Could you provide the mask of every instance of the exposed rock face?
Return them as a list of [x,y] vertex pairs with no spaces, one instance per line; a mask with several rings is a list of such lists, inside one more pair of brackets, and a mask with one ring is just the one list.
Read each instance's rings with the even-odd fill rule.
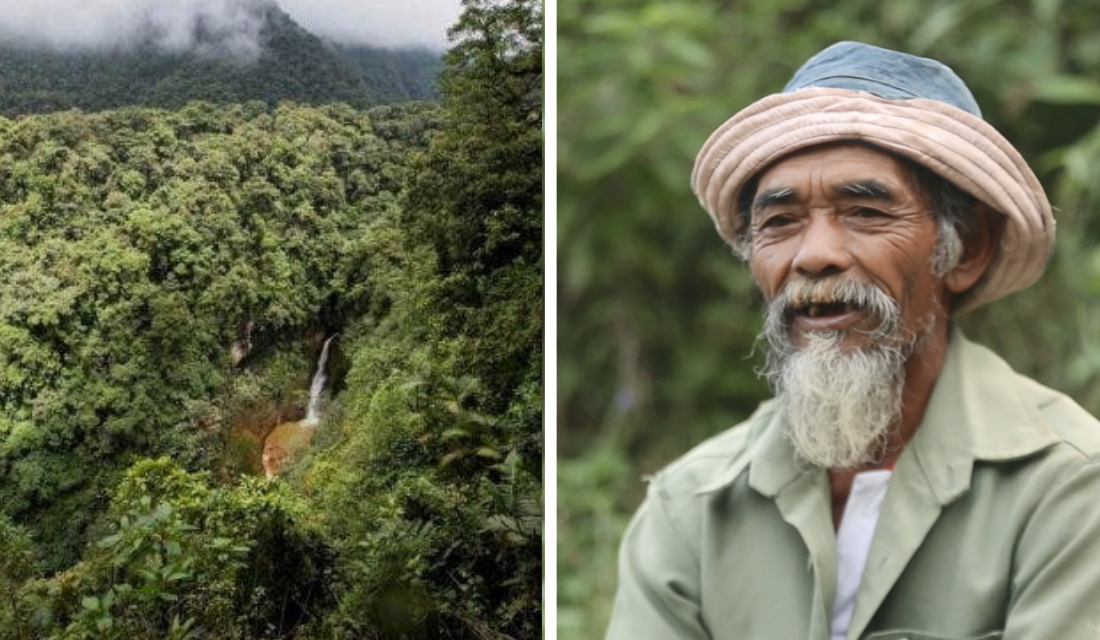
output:
[[248,356],[252,349],[252,331],[254,324],[254,320],[249,320],[243,324],[238,332],[238,339],[232,344],[230,352],[232,366],[237,367],[243,359]]
[[295,461],[308,447],[313,435],[317,431],[314,427],[303,422],[289,422],[278,425],[265,439],[262,456],[262,464],[266,477],[272,478]]

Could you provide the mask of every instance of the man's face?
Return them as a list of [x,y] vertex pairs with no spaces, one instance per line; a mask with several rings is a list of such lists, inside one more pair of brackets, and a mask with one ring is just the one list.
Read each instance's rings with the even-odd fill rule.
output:
[[[804,149],[777,162],[760,174],[752,207],[750,264],[755,278],[770,303],[786,287],[826,279],[847,279],[878,287],[898,304],[903,325],[919,336],[944,315],[940,304],[945,292],[931,265],[938,229],[926,200],[914,189],[906,167],[893,156],[862,145],[843,143]],[[795,299],[789,318],[793,343],[803,345],[808,332],[843,332],[847,348],[862,346],[876,323],[865,308],[820,300]]]
[[940,302],[944,289],[931,264],[938,229],[930,208],[911,183],[907,166],[889,155],[861,145],[842,144],[812,148],[790,155],[761,173],[752,207],[751,267],[770,305],[764,335],[770,348],[767,373],[776,391],[778,404],[786,419],[786,434],[801,459],[828,469],[853,469],[885,459],[901,416],[908,361],[920,350],[944,315]]

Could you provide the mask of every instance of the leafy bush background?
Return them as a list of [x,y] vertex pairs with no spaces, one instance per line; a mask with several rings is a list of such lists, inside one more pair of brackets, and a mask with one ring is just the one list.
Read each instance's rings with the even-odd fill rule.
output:
[[559,2],[558,280],[559,578],[559,632],[564,639],[603,633],[614,589],[615,544],[642,491],[639,476],[657,469],[706,437],[742,420],[769,391],[752,373],[760,358],[751,348],[760,325],[761,300],[746,268],[725,248],[691,193],[688,180],[693,158],[710,132],[739,109],[783,86],[795,70],[819,49],[840,40],[857,40],[937,58],[953,67],[969,84],[987,118],[1021,150],[1044,184],[1056,209],[1059,236],[1056,254],[1040,284],[959,319],[970,337],[993,347],[1018,370],[1074,397],[1094,414],[1100,413],[1100,185],[1095,179],[1100,152],[1100,7],[1080,0],[943,0],[609,1],[563,0]]

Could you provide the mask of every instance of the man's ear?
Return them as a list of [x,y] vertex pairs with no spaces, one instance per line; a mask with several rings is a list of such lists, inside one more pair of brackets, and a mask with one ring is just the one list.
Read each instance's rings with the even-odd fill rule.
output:
[[963,293],[975,285],[984,274],[999,250],[1004,224],[1004,216],[985,203],[976,200],[971,206],[971,224],[963,240],[963,254],[958,265],[944,276],[944,283],[948,291],[954,294]]

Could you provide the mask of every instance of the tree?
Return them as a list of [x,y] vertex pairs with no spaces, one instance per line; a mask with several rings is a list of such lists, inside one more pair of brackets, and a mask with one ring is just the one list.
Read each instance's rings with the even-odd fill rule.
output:
[[488,344],[467,360],[474,374],[496,390],[515,387],[531,353],[541,333],[541,295],[543,194],[542,8],[536,0],[467,0],[464,13],[449,33],[456,44],[446,53],[442,84],[445,121],[427,153],[415,159],[403,220],[413,242],[427,244],[435,250],[441,282],[432,304],[443,318],[443,336],[464,333]]

